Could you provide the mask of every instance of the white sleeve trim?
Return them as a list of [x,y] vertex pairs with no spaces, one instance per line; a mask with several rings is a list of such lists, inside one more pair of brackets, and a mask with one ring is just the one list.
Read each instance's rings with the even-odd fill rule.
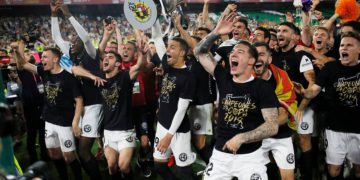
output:
[[78,35],[83,42],[86,50],[90,57],[94,59],[96,58],[96,50],[94,46],[93,46],[89,36],[87,32],[72,15],[69,19],[69,20],[73,26]]
[[182,122],[186,113],[188,107],[191,101],[192,100],[188,99],[179,98],[177,110],[174,116],[170,127],[168,131],[168,133],[172,134],[173,135],[175,134]]

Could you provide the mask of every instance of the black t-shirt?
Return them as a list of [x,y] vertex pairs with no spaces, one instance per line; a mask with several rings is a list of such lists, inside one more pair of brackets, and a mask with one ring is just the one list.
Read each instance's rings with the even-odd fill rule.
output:
[[104,129],[109,130],[114,130],[118,131],[129,130],[134,129],[134,125],[132,119],[131,107],[132,107],[133,82],[130,78],[129,71],[121,71],[115,76],[107,80],[106,78],[107,82],[104,87],[100,87],[100,91],[103,99]]
[[[42,106],[43,104],[43,94],[42,94],[44,90],[43,85],[41,78],[37,75],[25,70],[19,70],[18,73],[20,79],[22,83],[22,95],[21,95],[23,102],[24,107],[28,106]],[[39,92],[42,91],[42,93]]]
[[[275,135],[270,138],[280,139],[283,138],[287,138],[291,136],[292,134],[292,133],[287,123],[284,124],[279,126],[278,133]],[[265,82],[269,83],[269,84],[274,92],[275,92],[276,86],[276,80],[273,74],[272,74],[270,79],[267,81]]]
[[360,133],[360,123],[359,119],[360,115],[360,105],[359,107],[360,99],[360,64],[351,67],[343,66],[340,61],[328,62],[319,74],[316,79],[316,84],[320,86],[325,88],[324,98],[328,106],[328,110],[329,114],[328,118],[326,122],[328,128],[335,131],[354,133]]
[[[305,78],[303,73],[309,70],[313,70],[314,68],[312,64],[312,60],[316,59],[310,54],[304,51],[295,52],[296,45],[292,49],[286,52],[275,52],[272,56],[272,60],[273,58],[272,64],[273,64],[287,72],[291,80],[302,84],[305,88],[308,87],[308,82]],[[297,102],[301,102],[302,98],[301,96],[297,96]]]
[[[191,72],[187,68],[177,69],[171,67],[167,65],[166,61],[167,60],[163,61],[163,67],[165,72],[164,76],[162,80],[160,96],[159,117],[159,122],[165,129],[170,129],[173,119],[177,109],[179,98],[193,100],[195,93],[195,78]],[[177,131],[182,133],[190,131],[190,123],[187,114],[185,114],[184,118],[180,126]]]
[[63,126],[71,126],[73,120],[75,109],[75,98],[81,96],[80,86],[78,82],[74,76],[64,70],[57,74],[52,74],[48,71],[44,71],[43,67],[40,63],[37,67],[37,72],[42,78],[44,83],[45,97],[43,113],[43,119],[46,121],[56,125]]
[[[94,85],[94,81],[90,79],[78,77],[79,80],[81,84],[81,89],[83,94],[84,100],[84,105],[87,106],[97,104],[101,104],[102,102],[102,98],[100,93],[99,88]],[[97,76],[101,75],[102,74],[100,68],[100,62],[99,51],[96,51],[96,58],[94,59],[90,57],[86,51],[84,51],[80,56],[74,57],[73,61],[75,65],[79,65],[83,67],[85,69],[89,71],[93,74]]]
[[216,92],[213,92],[214,87],[211,87],[215,84],[211,81],[215,81],[214,80],[211,75],[207,72],[197,60],[194,56],[192,56],[186,60],[186,66],[188,67],[189,71],[193,73],[195,78],[196,78],[196,91],[193,102],[190,104],[195,105],[202,105],[206,104],[211,103],[214,101],[213,97]]
[[338,60],[340,58],[339,49],[333,49],[329,50],[327,53],[323,54],[327,57],[331,57],[335,59],[336,60]]
[[[218,86],[220,97],[219,102],[218,115],[217,138],[215,146],[217,150],[221,151],[225,143],[239,133],[244,133],[255,129],[265,122],[261,112],[261,109],[266,108],[276,108],[279,106],[277,97],[270,85],[263,80],[255,78],[255,79],[246,83],[236,83],[232,80],[232,76],[228,73],[219,65],[215,69],[214,74]],[[258,141],[258,142],[242,144],[240,148],[237,152],[237,154],[243,154],[250,153],[261,147],[263,141]],[[225,152],[230,153],[227,149]]]

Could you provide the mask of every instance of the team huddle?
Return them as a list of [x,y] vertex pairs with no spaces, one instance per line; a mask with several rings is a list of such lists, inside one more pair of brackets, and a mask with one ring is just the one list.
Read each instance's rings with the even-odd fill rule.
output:
[[[295,169],[299,167],[302,180],[313,180],[319,142],[312,139],[323,134],[326,156],[327,179],[343,179],[343,165],[346,159],[351,164],[353,177],[360,178],[360,107],[358,103],[360,99],[360,21],[350,21],[342,24],[339,34],[334,35],[335,28],[333,16],[317,28],[306,24],[301,29],[292,22],[282,22],[273,29],[258,27],[251,33],[247,20],[237,15],[237,5],[230,3],[213,28],[205,20],[191,34],[181,25],[181,14],[175,14],[171,17],[176,33],[163,34],[160,19],[153,26],[150,33],[135,29],[136,40],[120,44],[109,41],[114,36],[121,40],[121,33],[116,20],[104,24],[103,36],[98,48],[94,47],[86,30],[72,15],[67,6],[56,0],[51,5],[51,36],[57,47],[46,47],[41,56],[41,64],[30,63],[25,51],[26,41],[22,40],[11,43],[11,47],[14,51],[18,72],[26,71],[40,77],[44,94],[42,117],[45,121],[45,142],[48,153],[58,172],[61,179],[69,179],[67,165],[71,169],[75,179],[82,179],[82,168],[91,179],[103,179],[97,161],[90,150],[96,140],[103,147],[109,174],[113,179],[133,179],[131,161],[137,152],[136,147],[140,145],[137,162],[145,177],[149,177],[152,170],[164,179],[196,179],[191,165],[199,158],[207,164],[202,174],[203,179],[212,180],[224,179],[255,180],[278,179],[277,174],[284,180],[295,179]],[[59,24],[59,12],[72,25],[76,33],[70,42],[63,39]],[[169,168],[168,163],[173,157],[177,168],[176,174]],[[317,126],[322,118],[325,124],[321,127]],[[149,154],[154,163],[150,169]],[[25,75],[21,75],[20,80],[25,81]],[[297,144],[301,152],[296,154]],[[209,5],[206,0],[204,7]]]

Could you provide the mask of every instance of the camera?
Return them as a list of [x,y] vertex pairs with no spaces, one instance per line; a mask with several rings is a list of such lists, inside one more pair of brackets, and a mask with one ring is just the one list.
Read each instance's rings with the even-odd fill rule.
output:
[[114,19],[112,16],[107,16],[104,20],[104,21],[106,24],[107,25],[111,24]]

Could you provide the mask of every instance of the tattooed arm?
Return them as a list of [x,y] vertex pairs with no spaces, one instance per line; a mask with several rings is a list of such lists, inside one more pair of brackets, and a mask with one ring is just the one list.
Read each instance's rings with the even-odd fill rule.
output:
[[220,36],[220,35],[229,34],[233,29],[233,25],[239,18],[233,12],[232,14],[226,15],[221,17],[215,29],[201,41],[197,45],[194,50],[194,53],[197,58],[206,71],[212,75],[214,74],[214,71],[216,66],[216,62],[215,60],[209,52],[209,50],[211,47]]
[[264,139],[270,137],[274,135],[278,132],[278,109],[274,107],[275,108],[267,108],[261,109],[262,114],[264,118],[265,122],[262,124],[257,128],[251,131],[244,133],[240,133],[235,136],[231,139],[226,142],[223,148],[223,150],[227,149],[235,154],[238,150],[242,144],[245,144],[263,140]]

